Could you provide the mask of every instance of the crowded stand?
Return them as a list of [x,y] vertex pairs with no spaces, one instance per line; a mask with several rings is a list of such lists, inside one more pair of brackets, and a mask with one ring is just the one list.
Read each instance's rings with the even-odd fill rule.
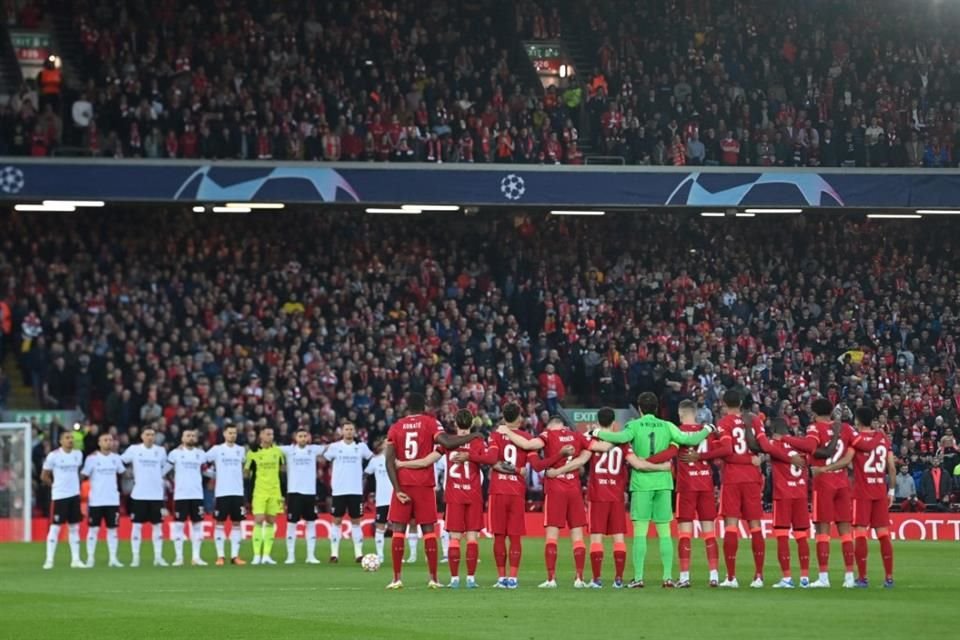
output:
[[[80,409],[87,420],[85,449],[94,450],[99,430],[113,432],[121,452],[150,426],[163,447],[174,448],[187,428],[198,429],[204,446],[216,445],[226,424],[239,426],[239,443],[253,443],[258,427],[273,426],[278,442],[287,443],[298,428],[307,428],[317,444],[333,442],[345,420],[357,425],[358,437],[373,448],[404,412],[407,392],[424,392],[445,424],[466,407],[490,430],[499,422],[504,404],[518,402],[534,434],[560,406],[629,406],[645,390],[659,394],[661,416],[675,421],[680,400],[695,399],[701,423],[719,421],[723,392],[733,387],[750,393],[754,412],[783,419],[797,433],[812,422],[811,401],[826,396],[846,418],[861,405],[878,409],[878,425],[892,438],[898,463],[897,502],[904,510],[949,509],[954,498],[953,473],[960,457],[955,438],[960,407],[955,336],[960,328],[960,291],[951,275],[959,268],[947,222],[891,223],[811,216],[743,223],[684,216],[611,216],[588,223],[529,214],[452,220],[346,214],[200,215],[161,211],[126,217],[79,213],[48,224],[44,217],[8,216],[1,224],[0,279],[9,330],[3,344],[20,371],[7,370],[4,377],[31,388],[37,403],[48,409]],[[639,237],[683,239],[651,248],[634,242]],[[53,446],[45,437],[35,451],[38,461]]]

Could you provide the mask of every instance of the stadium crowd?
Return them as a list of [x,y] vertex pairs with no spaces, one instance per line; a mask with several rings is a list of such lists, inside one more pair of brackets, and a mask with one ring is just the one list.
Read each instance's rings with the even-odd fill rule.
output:
[[[538,433],[559,404],[628,406],[644,390],[659,393],[663,417],[674,418],[681,399],[696,398],[702,422],[718,420],[721,394],[729,387],[748,388],[757,411],[784,418],[795,431],[811,422],[810,401],[822,394],[847,412],[865,404],[878,408],[880,425],[892,436],[904,478],[897,491],[906,508],[948,508],[952,494],[951,475],[960,458],[955,438],[960,407],[955,336],[960,328],[960,291],[951,275],[958,267],[951,235],[934,223],[898,225],[796,218],[740,224],[696,218],[612,217],[586,225],[556,218],[406,219],[373,216],[284,214],[223,217],[161,212],[109,219],[85,213],[57,220],[56,231],[40,217],[11,216],[4,220],[0,271],[13,328],[5,344],[17,354],[22,378],[45,408],[80,409],[92,424],[113,432],[121,449],[137,441],[141,428],[155,426],[160,444],[171,448],[186,428],[199,428],[204,446],[215,445],[225,424],[239,425],[241,442],[254,442],[257,426],[272,425],[283,443],[302,425],[321,443],[333,441],[343,420],[353,421],[372,446],[404,411],[404,393],[417,390],[437,399],[438,416],[448,423],[459,408],[470,408],[491,428],[506,401],[521,402],[531,430]],[[637,247],[636,237],[683,239],[651,248]],[[47,439],[38,446],[38,459],[52,445]],[[95,449],[95,426],[85,448]]]

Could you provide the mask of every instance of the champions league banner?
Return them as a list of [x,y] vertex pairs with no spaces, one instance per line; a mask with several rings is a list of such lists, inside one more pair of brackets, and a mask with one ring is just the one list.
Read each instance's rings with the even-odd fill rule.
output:
[[701,168],[697,170],[651,167],[419,164],[219,162],[76,159],[69,160],[9,158],[0,160],[0,198],[17,203],[37,202],[44,199],[82,199],[112,202],[160,202],[209,203],[236,202],[337,203],[363,205],[430,204],[529,207],[567,206],[632,208],[662,206],[709,208],[747,206],[883,208],[960,207],[960,173],[942,170],[838,170]]

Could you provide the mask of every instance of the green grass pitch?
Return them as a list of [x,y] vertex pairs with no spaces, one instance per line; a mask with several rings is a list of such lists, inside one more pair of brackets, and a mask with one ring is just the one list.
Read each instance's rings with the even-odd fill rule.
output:
[[[106,568],[105,543],[98,545],[98,566],[91,570],[70,570],[66,542],[60,542],[55,570],[42,571],[43,544],[0,544],[0,639],[22,640],[41,639],[143,640],[155,638],[348,639],[470,639],[663,638],[871,638],[950,637],[955,632],[956,604],[960,595],[960,546],[951,542],[895,542],[896,589],[883,590],[879,549],[871,542],[871,589],[841,590],[840,549],[833,548],[832,590],[779,592],[768,587],[780,576],[772,539],[767,552],[767,589],[744,588],[753,569],[748,540],[740,544],[741,590],[734,592],[707,588],[703,544],[694,540],[694,589],[665,591],[658,586],[659,558],[655,544],[649,551],[646,590],[574,591],[573,573],[569,542],[561,540],[557,591],[543,592],[535,586],[544,579],[542,539],[526,539],[519,591],[492,590],[495,574],[489,541],[481,543],[480,590],[427,591],[424,559],[405,569],[403,592],[385,592],[390,576],[389,560],[378,573],[366,573],[353,563],[264,567]],[[612,575],[612,553],[608,547],[604,565],[607,585]],[[282,562],[285,552],[283,539],[276,542],[273,556]],[[153,556],[148,540],[141,554],[148,565]],[[129,548],[122,542],[119,559],[129,562]],[[212,561],[213,543],[205,543],[205,559]],[[325,560],[327,548],[321,541],[317,556]],[[441,581],[448,578],[447,565],[440,565]],[[173,558],[169,541],[165,558]]]

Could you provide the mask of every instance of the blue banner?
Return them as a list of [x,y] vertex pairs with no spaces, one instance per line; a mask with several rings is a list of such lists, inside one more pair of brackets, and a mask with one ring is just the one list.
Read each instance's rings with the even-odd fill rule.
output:
[[406,203],[427,204],[612,207],[688,206],[702,209],[739,206],[862,207],[906,208],[960,206],[960,174],[942,170],[773,170],[706,168],[700,170],[639,167],[492,165],[397,165],[354,163],[328,164],[239,162],[207,163],[180,161],[92,160],[31,160],[9,158],[0,161],[0,198],[24,203],[48,199],[87,199],[111,201],[175,201],[213,203],[244,201],[303,203],[334,202],[393,205]]

